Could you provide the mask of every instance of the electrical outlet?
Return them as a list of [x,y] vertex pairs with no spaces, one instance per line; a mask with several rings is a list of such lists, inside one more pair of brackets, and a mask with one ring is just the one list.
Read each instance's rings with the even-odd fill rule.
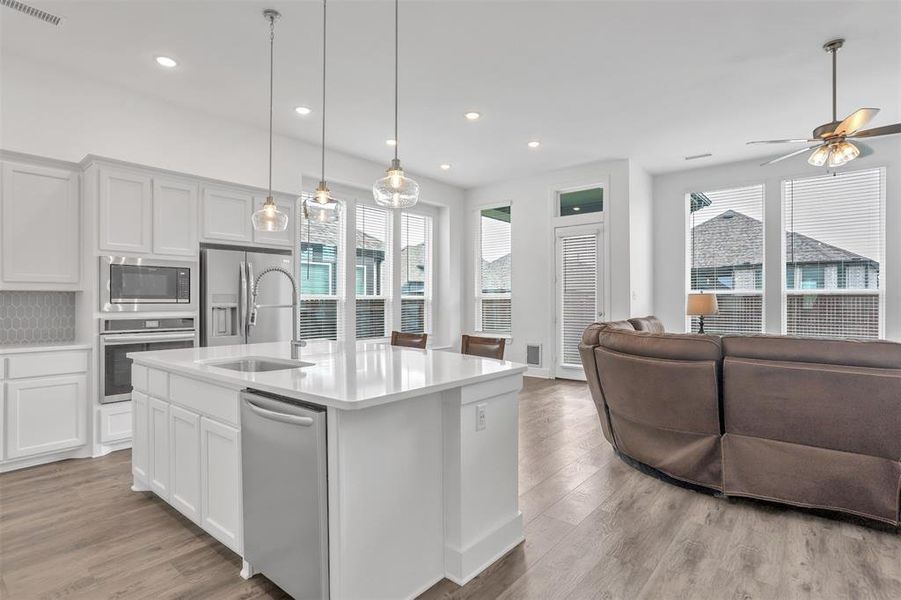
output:
[[486,429],[487,423],[487,417],[486,413],[487,409],[487,404],[480,404],[476,406],[476,431],[480,431]]

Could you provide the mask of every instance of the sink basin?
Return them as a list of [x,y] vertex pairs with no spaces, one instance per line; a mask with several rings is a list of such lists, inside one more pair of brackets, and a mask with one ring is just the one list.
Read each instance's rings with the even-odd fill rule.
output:
[[262,372],[294,369],[312,366],[314,363],[302,361],[265,357],[250,356],[237,359],[232,359],[204,362],[203,364],[214,367],[242,372]]

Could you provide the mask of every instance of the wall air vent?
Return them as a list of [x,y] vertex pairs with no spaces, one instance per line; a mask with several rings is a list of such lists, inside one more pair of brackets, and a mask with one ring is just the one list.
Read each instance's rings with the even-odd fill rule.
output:
[[541,367],[542,363],[542,346],[539,344],[526,344],[526,361],[527,365],[535,367]]
[[28,5],[22,2],[15,0],[0,0],[0,6],[4,6],[23,13],[27,15],[56,26],[61,21],[60,17]]

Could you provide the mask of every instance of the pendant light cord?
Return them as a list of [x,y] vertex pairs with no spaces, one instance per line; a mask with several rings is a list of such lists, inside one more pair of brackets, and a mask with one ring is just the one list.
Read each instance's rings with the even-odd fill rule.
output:
[[394,159],[397,160],[398,156],[398,147],[399,143],[398,134],[398,82],[399,30],[399,0],[395,0],[395,90],[394,115],[395,125],[394,138],[395,142],[394,149]]
[[323,0],[323,57],[322,80],[322,127],[321,136],[322,140],[321,147],[321,181],[325,182],[325,152],[326,130],[326,57],[327,15],[327,0]]
[[269,168],[268,183],[269,197],[272,198],[272,167],[273,145],[273,92],[274,66],[274,28],[275,16],[270,14],[270,71],[269,94]]

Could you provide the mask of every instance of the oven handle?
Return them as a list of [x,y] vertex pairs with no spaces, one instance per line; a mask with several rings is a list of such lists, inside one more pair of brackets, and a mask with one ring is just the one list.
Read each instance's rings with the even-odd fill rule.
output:
[[150,343],[168,341],[193,341],[195,338],[195,334],[192,332],[188,333],[154,334],[153,335],[143,334],[121,335],[117,334],[101,336],[102,345],[106,346],[136,343]]

